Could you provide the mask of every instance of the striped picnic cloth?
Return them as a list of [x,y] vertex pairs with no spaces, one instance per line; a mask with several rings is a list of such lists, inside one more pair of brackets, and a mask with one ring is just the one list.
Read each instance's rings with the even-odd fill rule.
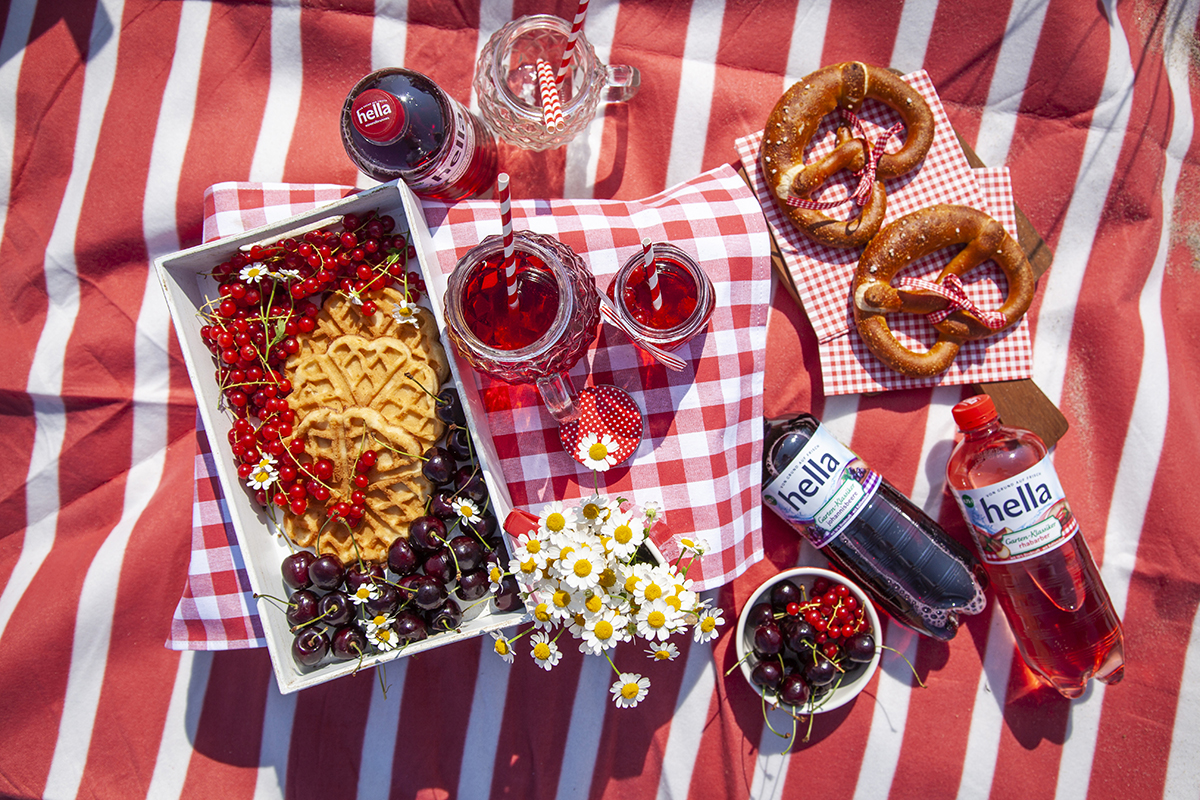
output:
[[[283,697],[264,651],[182,652],[162,647],[187,573],[194,503],[195,402],[151,261],[202,240],[203,189],[221,181],[362,185],[337,138],[336,114],[352,82],[375,67],[399,64],[427,73],[459,100],[470,104],[473,53],[503,23],[526,12],[573,17],[576,3],[380,0],[162,3],[151,0],[22,0],[0,4],[0,270],[7,349],[0,370],[4,417],[0,552],[0,796],[19,798],[115,797],[680,798],[816,797],[1195,798],[1200,780],[1199,550],[1192,544],[1190,458],[1200,435],[1195,249],[1197,164],[1196,0],[974,3],[861,0],[659,3],[593,0],[584,30],[606,62],[638,66],[643,86],[630,103],[606,109],[575,143],[542,155],[501,148],[515,198],[638,200],[738,159],[734,142],[759,130],[784,88],[819,66],[853,59],[929,75],[954,127],[988,165],[1008,168],[1015,200],[1056,253],[1030,314],[1034,380],[1071,422],[1054,463],[1126,627],[1127,678],[1070,703],[1032,687],[993,604],[944,645],[887,624],[883,640],[913,662],[925,688],[894,653],[855,704],[816,719],[809,740],[790,749],[765,726],[758,700],[736,672],[729,634],[703,646],[683,641],[677,660],[639,668],[653,684],[637,709],[619,709],[609,700],[610,665],[571,651],[547,674],[522,652],[510,667],[477,639]],[[827,396],[813,325],[785,292],[774,292],[767,331],[764,413],[773,417],[812,409],[847,444],[960,537],[965,533],[939,477],[953,431],[949,408],[968,390],[952,387]],[[730,621],[761,579],[812,554],[770,514],[763,515],[764,559],[715,594]],[[643,654],[627,647],[616,662],[635,665]]]

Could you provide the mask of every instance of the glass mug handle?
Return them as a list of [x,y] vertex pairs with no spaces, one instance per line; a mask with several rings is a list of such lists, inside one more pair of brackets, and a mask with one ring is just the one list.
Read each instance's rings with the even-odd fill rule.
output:
[[602,103],[619,103],[628,101],[635,95],[640,87],[640,71],[635,67],[624,65],[607,65],[605,84],[600,97]]
[[537,379],[536,385],[548,411],[560,424],[570,422],[579,417],[580,413],[577,402],[578,398],[578,393],[569,375],[565,372],[559,372],[552,375]]

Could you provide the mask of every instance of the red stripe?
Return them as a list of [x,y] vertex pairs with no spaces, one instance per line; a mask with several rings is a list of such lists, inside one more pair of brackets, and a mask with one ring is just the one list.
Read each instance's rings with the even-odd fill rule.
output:
[[899,4],[879,4],[872,7],[869,13],[865,13],[861,4],[850,0],[831,0],[821,61],[823,65],[852,61],[860,61],[868,64],[886,66],[890,63],[903,6]]

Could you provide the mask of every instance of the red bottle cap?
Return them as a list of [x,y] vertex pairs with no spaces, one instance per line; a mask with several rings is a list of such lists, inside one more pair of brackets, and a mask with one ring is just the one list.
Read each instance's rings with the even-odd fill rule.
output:
[[993,401],[987,394],[980,394],[965,400],[955,405],[952,410],[952,415],[960,430],[966,431],[984,424],[998,417]]
[[380,144],[388,144],[399,138],[406,128],[406,114],[403,106],[395,96],[379,88],[370,88],[359,94],[355,99],[351,108],[351,117],[354,128],[362,135],[373,142]]

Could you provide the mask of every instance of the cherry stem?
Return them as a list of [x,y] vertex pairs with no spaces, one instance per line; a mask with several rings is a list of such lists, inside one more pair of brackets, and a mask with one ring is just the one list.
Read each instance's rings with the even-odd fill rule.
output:
[[898,655],[908,665],[914,676],[918,684],[922,689],[927,688],[920,677],[911,661],[900,651],[892,647],[881,644],[877,645],[881,649],[888,650]]

